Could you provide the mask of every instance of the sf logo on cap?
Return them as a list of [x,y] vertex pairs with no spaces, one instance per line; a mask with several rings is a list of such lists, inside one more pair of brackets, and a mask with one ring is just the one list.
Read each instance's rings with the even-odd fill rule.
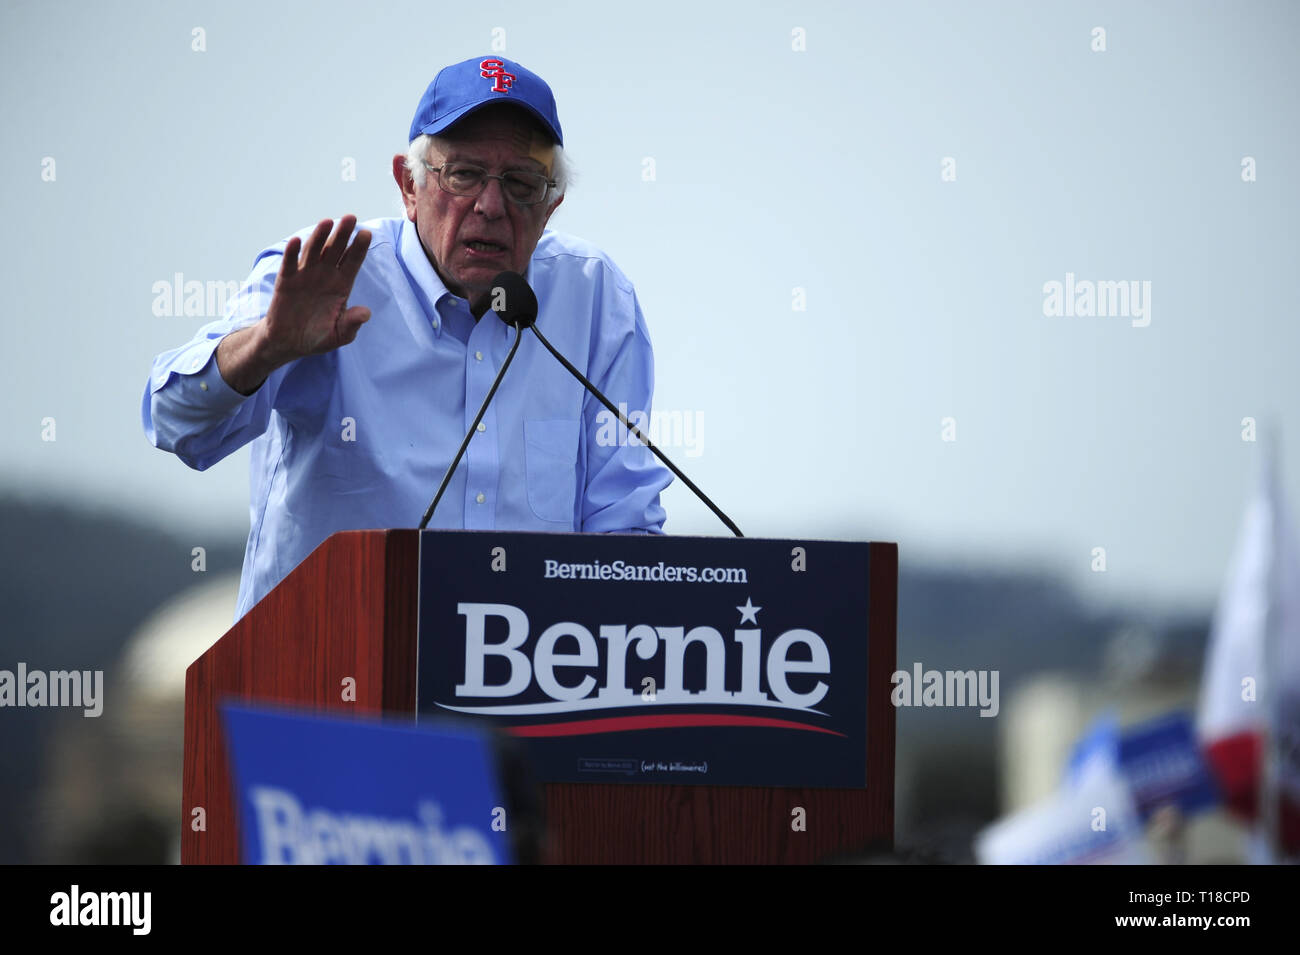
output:
[[505,93],[509,91],[516,79],[515,75],[505,71],[504,64],[501,60],[489,58],[480,63],[481,77],[496,79],[491,91]]

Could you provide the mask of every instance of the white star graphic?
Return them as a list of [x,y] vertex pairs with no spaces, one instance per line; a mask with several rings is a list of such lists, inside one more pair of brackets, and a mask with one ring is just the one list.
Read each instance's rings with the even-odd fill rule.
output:
[[747,597],[746,605],[742,606],[737,606],[737,610],[741,613],[741,624],[748,622],[752,623],[757,626],[756,614],[763,608],[753,606],[751,598]]

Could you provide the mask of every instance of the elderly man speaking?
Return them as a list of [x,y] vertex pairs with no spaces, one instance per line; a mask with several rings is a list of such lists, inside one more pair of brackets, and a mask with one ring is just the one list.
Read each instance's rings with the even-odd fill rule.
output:
[[[414,527],[485,397],[516,333],[489,311],[481,320],[472,307],[503,269],[523,273],[539,298],[538,326],[569,360],[614,400],[649,414],[653,387],[652,348],[633,286],[607,255],[580,239],[545,229],[565,193],[564,143],[553,95],[544,80],[511,60],[484,56],[443,68],[421,98],[411,126],[409,151],[392,159],[406,217],[368,221],[357,232],[355,216],[326,220],[264,250],[222,319],[200,329],[191,343],[157,357],[143,398],[142,417],[148,440],[201,471],[251,441],[250,527],[236,616],[242,616],[329,535],[343,529]],[[529,335],[483,418],[429,526],[445,528],[661,533],[665,515],[658,497],[671,478],[640,443],[600,441],[599,404]]]

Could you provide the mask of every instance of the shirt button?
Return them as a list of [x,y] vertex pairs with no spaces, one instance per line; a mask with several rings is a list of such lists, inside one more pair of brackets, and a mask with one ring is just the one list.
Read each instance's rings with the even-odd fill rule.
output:
[[476,502],[481,504],[485,502],[485,495],[481,492],[476,495]]
[[204,391],[208,391],[209,387],[206,381],[200,383],[200,388]]
[[481,351],[475,351],[475,357],[477,361],[483,361],[483,355]]
[[202,363],[201,359],[197,358],[193,360],[191,367],[193,371],[200,368]]
[[481,422],[477,426],[477,432],[486,432],[486,425]]

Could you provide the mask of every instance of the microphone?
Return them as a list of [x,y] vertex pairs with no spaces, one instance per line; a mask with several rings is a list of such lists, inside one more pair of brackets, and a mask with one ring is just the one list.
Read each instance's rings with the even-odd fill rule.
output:
[[507,271],[498,274],[492,281],[488,292],[471,304],[471,310],[477,320],[490,308],[508,325],[515,327],[516,333],[513,343],[482,404],[444,475],[435,495],[418,526],[421,531],[426,528],[474,434],[519,348],[524,328],[532,326],[536,320],[538,305],[535,294],[524,278],[516,273]]
[[528,322],[518,326],[521,337],[524,328],[529,328],[543,345],[583,386],[617,417],[619,421],[665,465],[738,537],[744,536],[734,522],[690,479],[659,450],[642,431],[628,421],[625,415],[591,382],[558,351],[535,326],[537,309],[535,295],[524,279],[516,273],[503,273],[494,280],[494,285],[498,283],[507,284],[517,291],[506,293],[511,298],[521,297],[524,291],[533,307]]

